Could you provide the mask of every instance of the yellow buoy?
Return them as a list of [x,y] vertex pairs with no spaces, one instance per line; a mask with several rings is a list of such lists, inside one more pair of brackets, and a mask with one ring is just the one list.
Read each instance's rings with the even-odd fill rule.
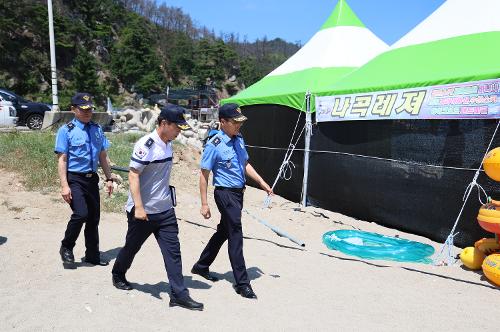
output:
[[475,242],[474,247],[479,250],[483,253],[487,254],[497,250],[500,250],[500,245],[495,238],[483,238]]
[[483,167],[487,175],[492,179],[496,181],[500,181],[500,147],[498,147],[488,152],[483,162]]
[[499,286],[500,286],[500,254],[492,254],[485,258],[482,265],[483,272],[486,277],[495,284]]
[[467,247],[462,250],[462,251],[460,255],[460,258],[463,264],[467,267],[472,270],[479,270],[486,256],[480,250],[475,248],[476,247]]

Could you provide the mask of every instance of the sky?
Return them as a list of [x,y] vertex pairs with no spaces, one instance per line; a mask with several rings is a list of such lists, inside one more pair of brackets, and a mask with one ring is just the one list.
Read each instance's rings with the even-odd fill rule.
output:
[[[317,32],[332,12],[339,0],[184,0],[157,0],[157,4],[164,3],[169,6],[182,8],[185,13],[189,14],[197,26],[205,26],[209,29],[213,29],[217,35],[221,32],[228,33],[238,33],[241,41],[245,35],[248,41],[253,41],[258,38],[262,39],[265,35],[268,39],[281,38],[290,42],[299,42],[303,45]],[[381,39],[390,45],[397,41],[442,4],[446,0],[347,0],[348,4],[366,26]]]

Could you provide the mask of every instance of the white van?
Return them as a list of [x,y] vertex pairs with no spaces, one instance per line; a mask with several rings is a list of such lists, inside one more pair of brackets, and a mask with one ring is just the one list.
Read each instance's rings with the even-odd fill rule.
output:
[[4,100],[1,96],[0,99],[0,127],[12,127],[16,126],[18,118],[16,116],[16,111],[12,103],[12,102]]

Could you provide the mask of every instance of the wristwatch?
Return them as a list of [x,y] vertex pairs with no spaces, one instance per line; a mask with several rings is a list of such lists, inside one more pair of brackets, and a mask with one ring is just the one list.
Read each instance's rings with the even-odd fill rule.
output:
[[106,182],[110,181],[113,182],[115,181],[111,178],[107,178],[106,181]]

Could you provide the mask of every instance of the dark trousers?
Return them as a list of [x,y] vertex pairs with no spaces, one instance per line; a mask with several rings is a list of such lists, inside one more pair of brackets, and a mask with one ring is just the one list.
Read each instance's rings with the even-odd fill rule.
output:
[[65,248],[73,249],[84,223],[85,223],[84,233],[86,250],[85,255],[88,260],[100,260],[98,227],[100,216],[100,203],[98,183],[99,179],[96,173],[89,177],[87,177],[83,174],[67,173],[67,179],[71,191],[72,199],[70,205],[73,212],[67,226],[62,244]]
[[241,213],[243,206],[243,192],[236,192],[217,188],[214,192],[214,198],[221,215],[221,219],[216,231],[211,238],[201,254],[199,259],[195,266],[197,269],[208,270],[215,259],[223,243],[228,239],[228,253],[233,272],[234,278],[237,286],[249,284],[249,281],[243,254],[243,239],[241,219]]
[[128,223],[128,228],[125,245],[120,251],[113,266],[112,273],[119,276],[124,276],[131,265],[135,256],[148,237],[153,233],[161,250],[171,290],[172,297],[177,298],[184,298],[189,294],[187,289],[184,284],[184,280],[182,272],[182,264],[180,246],[178,235],[178,226],[174,209],[173,208],[164,212],[156,214],[148,214],[148,221],[136,220],[134,217],[134,209],[127,213]]

